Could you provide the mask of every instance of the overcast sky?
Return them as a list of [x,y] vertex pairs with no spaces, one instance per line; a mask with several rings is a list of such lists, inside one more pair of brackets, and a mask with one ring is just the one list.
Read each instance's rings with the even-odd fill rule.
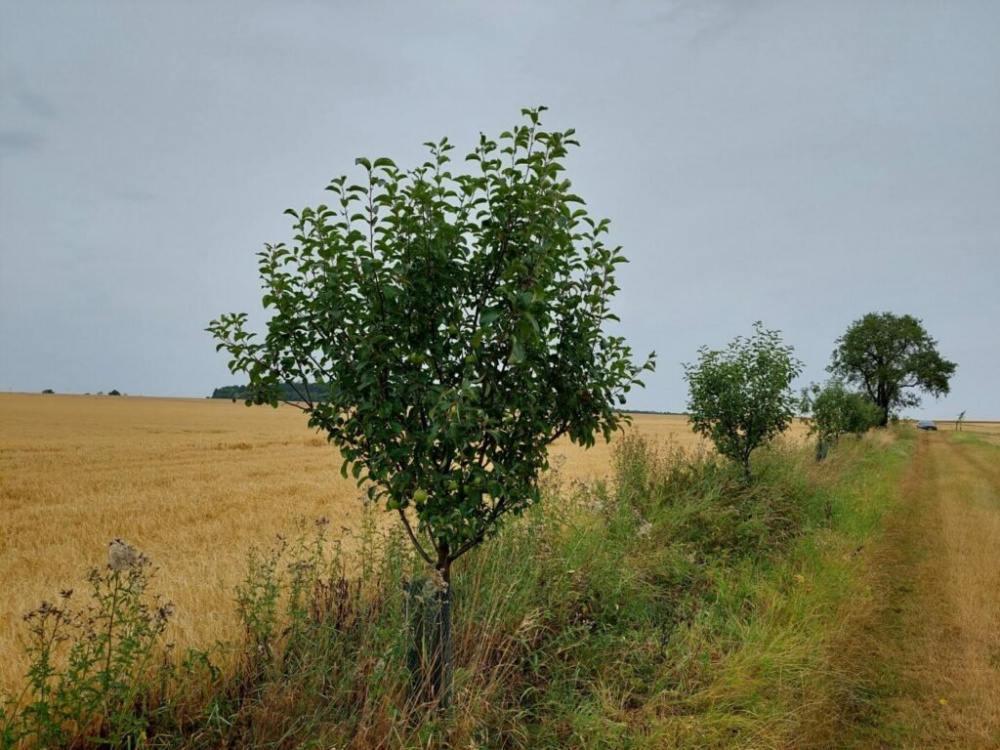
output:
[[314,0],[185,2],[0,0],[0,390],[78,392],[118,389],[131,394],[201,396],[234,379],[203,328],[221,311],[261,311],[255,252],[292,234],[284,208],[318,204],[329,178],[352,170],[356,156],[388,156],[404,167],[423,161],[422,142],[447,135],[464,154],[482,131],[494,135],[518,122],[520,108],[545,103],[547,126],[576,128],[583,147],[570,155],[568,174],[593,215],[612,219],[612,237],[629,258],[615,305],[637,357],[656,349],[659,369],[629,403],[634,408],[680,411],[687,400],[680,362],[693,361],[700,344],[720,348],[756,321],[780,330],[807,367],[799,385],[824,379],[835,339],[866,312],[887,311],[920,317],[945,357],[959,363],[949,396],[908,413],[916,416],[1000,418],[1000,3],[964,1],[676,0],[672,2],[343,2]]

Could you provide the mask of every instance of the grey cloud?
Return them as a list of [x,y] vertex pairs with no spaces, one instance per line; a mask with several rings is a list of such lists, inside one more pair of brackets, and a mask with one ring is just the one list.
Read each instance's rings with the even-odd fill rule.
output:
[[679,0],[669,7],[658,11],[652,16],[653,23],[672,29],[686,29],[688,38],[692,42],[708,42],[720,36],[739,23],[744,16],[755,9],[757,3],[752,0]]
[[38,94],[22,89],[15,91],[14,96],[15,100],[25,109],[32,114],[40,118],[47,120],[57,120],[59,117],[58,109],[54,106],[50,100]]
[[0,153],[13,154],[18,154],[38,151],[42,146],[45,139],[38,134],[20,131],[14,131],[12,132],[0,132]]
[[143,203],[153,201],[159,197],[157,193],[142,189],[125,189],[112,191],[112,195],[116,198],[134,203]]

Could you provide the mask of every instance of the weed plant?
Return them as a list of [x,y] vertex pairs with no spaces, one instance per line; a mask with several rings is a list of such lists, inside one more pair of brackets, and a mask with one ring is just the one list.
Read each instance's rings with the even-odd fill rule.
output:
[[18,700],[8,702],[1,736],[5,746],[23,742],[43,747],[75,746],[89,739],[113,747],[136,747],[157,707],[151,683],[140,679],[151,671],[158,652],[157,645],[173,609],[147,593],[152,574],[151,560],[118,538],[110,543],[108,564],[103,570],[93,569],[88,576],[89,600],[77,608],[72,589],[61,590],[58,603],[45,602],[24,617],[28,632],[27,646],[31,662],[26,688]]

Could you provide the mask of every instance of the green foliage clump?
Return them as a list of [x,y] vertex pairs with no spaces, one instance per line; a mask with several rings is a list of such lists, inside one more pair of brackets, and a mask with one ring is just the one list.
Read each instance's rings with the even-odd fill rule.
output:
[[366,174],[359,184],[340,177],[331,181],[332,205],[287,212],[294,220],[294,242],[266,246],[258,266],[265,290],[263,306],[272,311],[263,340],[246,329],[247,314],[221,315],[208,329],[230,356],[231,372],[248,374],[254,402],[276,404],[281,383],[323,383],[325,401],[301,394],[310,425],[327,433],[360,483],[368,482],[368,493],[398,515],[419,554],[448,581],[452,562],[494,533],[506,516],[523,512],[539,498],[537,476],[548,466],[547,447],[562,436],[589,447],[598,433],[607,438],[627,419],[616,409],[653,359],[636,366],[623,339],[606,333],[618,265],[626,261],[619,247],[604,244],[610,222],[590,218],[562,172],[575,132],[543,130],[539,110],[523,110],[526,122],[492,140],[484,135],[465,161],[473,164],[473,174],[453,173],[448,139],[429,144],[430,160],[407,172],[386,158],[356,160]]
[[909,389],[921,390],[937,397],[948,393],[950,380],[958,365],[941,357],[937,350],[937,342],[927,333],[920,320],[909,315],[897,316],[891,313],[869,313],[852,323],[844,335],[838,338],[828,371],[849,383],[858,385],[882,410],[880,426],[887,426],[894,409],[919,406],[921,399]]
[[765,330],[758,321],[750,338],[738,337],[723,350],[699,349],[699,362],[684,365],[685,377],[689,385],[688,413],[693,429],[713,441],[719,453],[740,465],[747,483],[752,479],[750,460],[752,452],[789,428],[795,413],[796,401],[790,387],[792,380],[801,373],[802,363],[793,356],[793,348],[782,343],[778,331]]
[[800,407],[803,413],[811,416],[809,428],[811,434],[816,435],[820,441],[835,444],[841,435],[848,434],[859,436],[881,423],[882,410],[866,394],[849,390],[840,380],[832,379],[822,386],[813,383],[807,389],[803,389]]

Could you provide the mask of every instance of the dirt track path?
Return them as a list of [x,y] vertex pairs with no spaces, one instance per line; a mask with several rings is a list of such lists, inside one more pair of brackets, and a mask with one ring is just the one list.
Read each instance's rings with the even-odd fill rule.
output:
[[889,523],[885,546],[874,561],[882,581],[881,609],[862,635],[868,688],[857,697],[856,710],[836,746],[847,748],[1000,748],[1000,449],[986,444],[954,442],[955,434],[920,434],[916,454],[901,486],[901,509]]

